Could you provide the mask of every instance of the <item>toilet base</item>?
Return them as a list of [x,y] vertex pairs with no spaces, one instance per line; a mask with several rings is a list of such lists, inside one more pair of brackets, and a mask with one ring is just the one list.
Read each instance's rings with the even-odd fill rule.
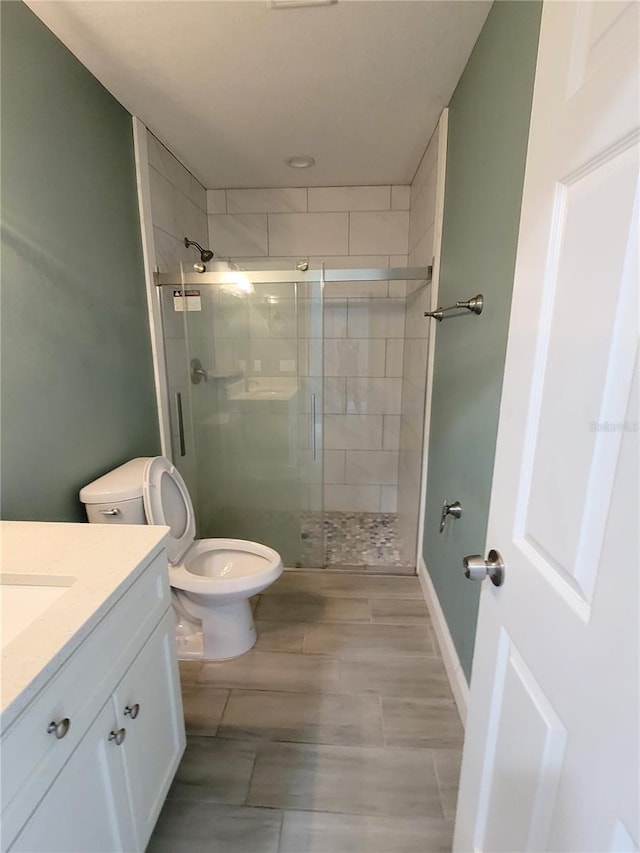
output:
[[206,612],[202,614],[202,630],[196,630],[189,636],[177,636],[177,655],[179,660],[191,660],[220,661],[237,657],[252,648],[257,638],[251,607],[248,599],[242,599],[231,603],[215,607],[208,607]]
[[188,637],[176,636],[176,647],[178,660],[188,661],[189,660],[203,660],[203,652],[202,631],[198,630]]

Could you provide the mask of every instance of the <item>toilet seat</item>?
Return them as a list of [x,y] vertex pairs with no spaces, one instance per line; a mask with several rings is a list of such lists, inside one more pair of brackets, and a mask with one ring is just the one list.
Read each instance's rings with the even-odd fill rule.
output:
[[282,571],[280,554],[267,546],[247,540],[220,538],[195,540],[195,513],[186,484],[178,471],[166,457],[155,457],[148,460],[143,473],[143,498],[146,517],[149,523],[168,526],[170,531],[167,547],[170,585],[180,590],[205,595],[226,595],[246,592],[252,589],[263,588],[279,577]]
[[186,484],[179,472],[167,458],[159,456],[150,458],[145,466],[143,474],[143,500],[145,513],[148,523],[156,525],[164,525],[171,528],[167,545],[167,553],[170,564],[175,565],[180,561],[195,541],[195,513]]
[[244,540],[221,538],[198,540],[188,550],[181,562],[170,567],[169,571],[170,585],[187,592],[204,594],[214,593],[227,595],[237,593],[242,593],[259,585],[262,589],[278,578],[282,571],[282,565],[280,555],[272,549],[260,543]]

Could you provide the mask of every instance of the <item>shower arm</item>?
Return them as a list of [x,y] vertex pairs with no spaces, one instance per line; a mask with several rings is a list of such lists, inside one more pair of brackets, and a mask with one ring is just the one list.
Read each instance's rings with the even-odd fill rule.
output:
[[184,239],[184,244],[186,248],[196,247],[200,253],[202,263],[204,263],[212,260],[214,256],[214,252],[208,249],[204,249],[198,242],[190,240],[185,236]]

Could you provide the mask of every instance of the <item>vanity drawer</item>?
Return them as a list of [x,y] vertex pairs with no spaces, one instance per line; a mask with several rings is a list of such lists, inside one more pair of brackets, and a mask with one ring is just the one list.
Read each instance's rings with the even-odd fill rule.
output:
[[[51,679],[3,736],[0,743],[2,752],[3,833],[8,840],[11,826],[20,826],[45,792],[80,741],[116,684],[125,668],[138,652],[153,628],[171,605],[166,555],[163,550],[113,606],[61,668],[52,674]],[[66,719],[70,721],[68,729],[61,739],[46,731],[51,723]]]

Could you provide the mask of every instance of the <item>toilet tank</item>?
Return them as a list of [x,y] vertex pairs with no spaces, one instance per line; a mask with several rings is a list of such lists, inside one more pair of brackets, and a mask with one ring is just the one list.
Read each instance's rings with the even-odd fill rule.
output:
[[146,524],[143,501],[143,475],[145,467],[150,457],[141,457],[129,461],[83,487],[79,492],[80,499],[84,504],[89,522],[96,523],[125,524]]

